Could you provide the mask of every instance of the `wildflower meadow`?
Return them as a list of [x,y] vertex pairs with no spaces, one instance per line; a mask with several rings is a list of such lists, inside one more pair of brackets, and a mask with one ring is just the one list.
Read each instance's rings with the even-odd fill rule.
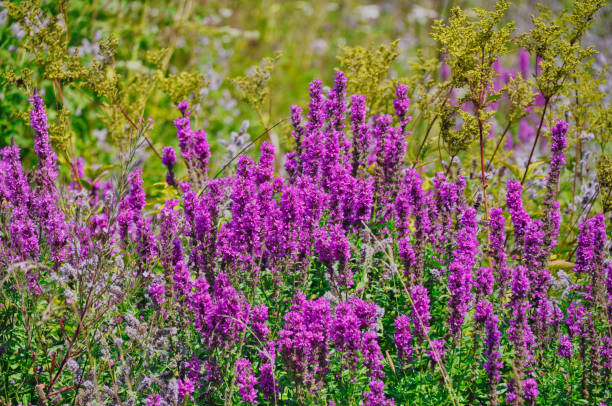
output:
[[605,0],[572,0],[534,6],[529,2],[361,2],[191,1],[2,1],[0,7],[0,405],[329,405],[612,405],[612,110],[609,66],[612,10]]

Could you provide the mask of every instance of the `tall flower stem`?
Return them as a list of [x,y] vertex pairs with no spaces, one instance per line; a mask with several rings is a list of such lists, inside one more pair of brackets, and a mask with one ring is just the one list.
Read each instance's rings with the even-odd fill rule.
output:
[[531,163],[535,149],[539,139],[545,115],[549,102],[549,97],[545,97],[545,102],[540,121],[536,135],[526,166],[521,182],[521,185],[523,185],[526,179],[529,167]]
[[[486,190],[487,188],[484,159],[484,143],[483,128],[482,121],[478,117],[478,122],[480,142],[480,149],[481,171],[481,175],[483,194],[484,200],[485,216],[485,220],[489,220],[488,198]],[[489,230],[488,224],[486,229]],[[487,231],[487,235],[489,234]]]
[[493,163],[493,161],[509,129],[512,122],[513,121],[509,121],[506,126],[500,137],[493,153],[489,159],[489,162],[487,166],[487,171],[490,170]]

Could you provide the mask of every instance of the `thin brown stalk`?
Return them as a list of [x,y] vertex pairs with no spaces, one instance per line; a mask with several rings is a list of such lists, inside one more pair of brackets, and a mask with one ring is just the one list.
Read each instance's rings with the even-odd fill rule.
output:
[[421,153],[428,138],[430,132],[433,126],[433,125],[439,116],[440,115],[436,115],[432,121],[430,123],[427,129],[424,137],[421,143],[418,151],[416,157],[415,161],[412,166],[415,167],[415,165],[419,162]]
[[532,160],[534,152],[540,136],[543,123],[545,115],[549,102],[549,98],[546,96],[544,106],[536,135],[527,163],[521,182],[521,185],[524,185],[527,176],[528,170]]
[[[119,110],[126,119],[131,125],[134,129],[138,131],[138,127],[136,125],[130,118],[121,106],[120,104],[116,104]],[[149,146],[157,156],[159,160],[161,160],[161,156],[157,150],[147,136],[146,136],[143,131],[142,136],[145,140]]]
[[[480,142],[480,148],[481,170],[481,175],[483,194],[484,200],[485,216],[485,220],[489,220],[489,211],[488,207],[487,186],[485,173],[484,156],[484,144],[483,129],[482,120],[478,119],[479,132]],[[487,224],[487,230],[490,228]]]
[[489,160],[489,162],[487,166],[487,171],[489,171],[490,170],[493,163],[493,161],[502,143],[510,127],[511,123],[509,120],[502,134],[499,139],[494,151]]

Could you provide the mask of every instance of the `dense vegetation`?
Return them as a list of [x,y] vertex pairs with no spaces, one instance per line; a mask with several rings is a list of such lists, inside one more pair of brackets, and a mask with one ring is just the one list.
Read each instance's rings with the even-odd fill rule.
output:
[[[405,28],[392,23],[403,4],[365,5],[355,2],[263,3],[247,11],[222,2],[203,6],[187,0],[165,7],[164,2],[50,3],[27,0],[2,3],[0,10],[0,109],[0,401],[4,404],[264,404],[379,405],[402,404],[608,404],[612,398],[612,230],[612,109],[606,82],[610,71],[589,36],[611,12],[603,0],[576,0],[564,9],[538,7],[527,28],[510,17],[517,6],[501,0],[490,9],[412,9],[414,43],[387,40]],[[91,41],[79,38],[100,29]]]

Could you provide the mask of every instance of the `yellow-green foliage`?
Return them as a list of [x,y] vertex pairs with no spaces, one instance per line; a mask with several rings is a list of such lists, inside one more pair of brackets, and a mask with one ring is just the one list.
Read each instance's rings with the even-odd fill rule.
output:
[[529,113],[528,112],[527,108],[533,104],[535,96],[533,89],[533,82],[523,79],[521,74],[519,71],[514,77],[510,77],[508,84],[504,88],[508,95],[509,103],[508,121],[513,122],[517,121]]
[[467,87],[470,101],[482,108],[487,104],[487,97],[491,89],[492,79],[496,74],[493,68],[493,63],[509,52],[510,35],[514,30],[514,22],[510,22],[496,29],[509,6],[508,1],[502,0],[495,5],[495,12],[477,8],[473,10],[477,16],[474,21],[470,20],[465,12],[457,7],[451,10],[448,24],[444,24],[443,20],[434,21],[432,37],[440,44],[442,52],[446,54],[446,61],[450,67],[452,74],[451,80],[453,85],[458,88]]
[[[457,156],[462,151],[466,149],[474,138],[478,135],[479,130],[477,117],[455,106],[446,104],[440,108],[440,135],[445,144],[447,151],[451,157]],[[459,117],[463,122],[459,130],[455,130],[454,127]],[[488,124],[485,124],[488,131]]]
[[605,147],[612,148],[612,106],[609,102],[607,106],[600,104],[594,108],[596,116],[593,120],[593,125],[591,129],[595,135],[595,139],[600,145],[603,151]]
[[[152,70],[146,68],[130,77],[121,77],[115,59],[118,43],[117,37],[113,36],[97,41],[98,57],[85,59],[74,54],[69,49],[70,35],[66,19],[69,2],[65,0],[60,1],[55,8],[41,8],[41,0],[25,0],[17,3],[5,3],[8,10],[8,15],[24,28],[26,35],[22,46],[33,58],[33,64],[42,69],[42,78],[52,81],[55,91],[61,92],[64,87],[70,85],[100,97],[101,119],[106,125],[110,141],[123,150],[128,142],[136,120],[144,114],[146,102],[157,87],[175,104],[186,98],[194,99],[197,92],[207,84],[205,76],[200,73],[182,72],[167,74],[166,71],[173,48],[167,48],[157,51],[148,52],[146,60],[156,67]],[[55,122],[50,122],[52,138],[56,147],[66,152],[70,138],[68,121],[69,115],[64,106],[59,106]],[[31,70],[24,69],[19,73],[7,71],[2,73],[4,80],[21,86],[29,93],[34,83]]]
[[339,68],[347,75],[347,89],[349,93],[364,95],[370,108],[370,113],[378,112],[383,105],[389,105],[392,99],[395,88],[393,81],[386,80],[391,65],[400,53],[397,48],[398,48],[399,39],[387,45],[384,44],[376,49],[374,47],[366,48],[360,46],[352,47],[342,47],[343,56],[338,56]]
[[440,65],[438,58],[424,58],[422,50],[418,49],[415,60],[409,63],[412,74],[405,82],[417,97],[412,101],[412,105],[428,120],[436,114],[437,109],[431,107],[442,101],[441,96],[447,94],[449,87],[449,82],[440,84],[437,77],[436,73]]
[[259,65],[254,68],[252,72],[244,76],[237,77],[231,80],[239,90],[241,99],[250,105],[256,112],[262,124],[266,128],[269,124],[269,119],[266,107],[269,107],[270,100],[269,95],[270,90],[268,86],[273,68],[282,54],[278,53],[272,57],[264,58]]
[[71,137],[69,119],[70,111],[64,109],[60,109],[57,114],[56,118],[50,125],[49,131],[49,135],[54,147],[58,148],[61,152],[66,153],[66,148],[69,144],[70,138]]
[[606,154],[602,154],[599,160],[597,168],[597,172],[599,184],[599,189],[601,197],[603,211],[607,212],[612,210],[612,158]]
[[87,69],[81,64],[80,57],[68,54],[68,46],[69,34],[66,28],[66,23],[62,12],[67,5],[68,1],[60,1],[58,5],[59,14],[52,14],[42,13],[40,0],[28,0],[18,3],[6,3],[8,14],[20,23],[26,34],[26,39],[23,45],[24,49],[30,52],[34,57],[36,64],[44,68],[44,77],[51,80],[56,80],[67,82],[84,78],[87,74]]
[[519,45],[525,48],[539,59],[539,72],[536,76],[536,83],[538,88],[546,98],[550,98],[559,93],[563,89],[567,79],[583,62],[596,53],[592,47],[582,48],[580,44],[581,37],[591,24],[595,14],[606,2],[602,0],[576,0],[572,12],[564,12],[553,18],[551,12],[542,6],[539,17],[532,15],[533,28],[519,37]]
[[486,135],[491,125],[487,121],[495,112],[486,108],[501,96],[501,92],[494,92],[492,80],[496,75],[493,65],[499,58],[509,52],[511,34],[514,30],[514,21],[499,26],[510,4],[505,0],[499,0],[495,7],[495,12],[477,8],[474,11],[477,19],[471,20],[463,10],[457,7],[451,10],[447,25],[441,20],[434,21],[432,36],[440,45],[451,71],[450,85],[455,88],[464,89],[465,94],[459,101],[459,106],[463,102],[471,102],[474,107],[474,117],[462,110],[458,111],[463,121],[461,130],[457,131],[450,128],[449,118],[444,116],[450,109],[444,109],[442,117],[443,121],[441,134],[451,157],[468,147],[470,142],[479,131]]

